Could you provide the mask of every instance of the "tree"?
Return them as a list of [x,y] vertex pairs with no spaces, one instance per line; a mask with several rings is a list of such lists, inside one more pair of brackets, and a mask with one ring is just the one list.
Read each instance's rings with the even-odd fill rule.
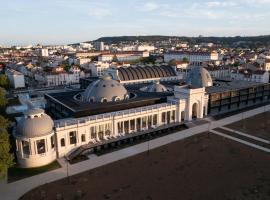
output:
[[0,87],[0,107],[4,107],[8,102],[6,98],[6,93],[5,89],[4,89]]
[[139,60],[143,63],[146,64],[151,64],[149,63],[154,64],[156,60],[155,57],[151,56],[147,57],[143,57]]
[[177,60],[173,59],[169,61],[169,65],[172,66],[176,66],[176,61]]
[[1,74],[0,77],[0,87],[2,87],[6,89],[10,88],[9,87],[9,81],[7,75],[3,74]]
[[116,55],[114,55],[112,61],[113,62],[118,62],[118,59]]
[[14,155],[10,153],[11,145],[9,139],[9,135],[6,129],[2,127],[0,129],[0,179],[2,179],[6,177],[8,168],[14,165],[13,159],[14,161]]
[[10,121],[2,116],[0,114],[0,127],[6,129],[10,126]]
[[189,62],[188,58],[184,57],[183,60],[183,62]]
[[71,68],[71,66],[69,65],[63,65],[64,70],[67,72],[69,72]]

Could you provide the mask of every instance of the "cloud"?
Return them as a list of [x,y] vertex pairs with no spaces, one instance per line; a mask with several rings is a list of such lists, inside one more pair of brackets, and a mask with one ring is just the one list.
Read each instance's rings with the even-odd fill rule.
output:
[[87,14],[90,16],[96,17],[97,18],[101,18],[106,17],[112,15],[112,13],[109,9],[105,8],[93,8],[95,9],[91,9],[91,11]]
[[229,7],[233,7],[239,4],[235,3],[237,2],[229,1],[225,2],[215,1],[209,1],[211,2],[207,2],[205,3],[208,8],[222,8]]
[[161,7],[156,3],[152,2],[148,2],[144,4],[142,8],[143,11],[153,11],[158,9]]

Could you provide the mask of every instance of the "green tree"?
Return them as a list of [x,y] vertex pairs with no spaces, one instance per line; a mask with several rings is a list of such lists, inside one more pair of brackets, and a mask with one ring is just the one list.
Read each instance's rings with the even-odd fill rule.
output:
[[176,61],[177,60],[173,59],[169,61],[169,65],[172,66],[176,66]]
[[189,62],[188,58],[184,57],[182,61],[185,62]]
[[0,127],[6,129],[10,126],[10,121],[2,116],[0,114]]
[[64,70],[67,72],[69,72],[71,68],[71,66],[69,65],[63,65]]
[[14,165],[13,159],[14,161],[14,155],[10,153],[11,145],[9,139],[9,135],[6,129],[2,127],[0,129],[0,179],[2,179],[6,177],[8,168]]
[[2,87],[6,89],[10,88],[9,87],[9,81],[7,75],[3,74],[1,74],[0,77],[0,87]]
[[151,56],[147,57],[143,57],[140,59],[140,63],[141,62],[145,64],[151,64],[149,63],[154,64],[156,60],[155,57]]
[[114,55],[112,61],[113,62],[118,62],[118,59],[116,55]]
[[6,106],[6,105],[8,102],[6,98],[6,93],[5,89],[0,87],[0,107],[2,107]]

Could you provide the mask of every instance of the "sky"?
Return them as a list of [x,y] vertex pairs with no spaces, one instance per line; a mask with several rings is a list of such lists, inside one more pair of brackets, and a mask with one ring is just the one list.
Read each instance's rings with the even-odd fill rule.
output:
[[138,35],[163,35],[186,36],[234,36],[239,35],[243,36],[264,35],[270,34],[270,0],[178,0],[69,0],[0,0],[0,44],[5,45],[50,44],[63,44],[93,40],[105,36]]

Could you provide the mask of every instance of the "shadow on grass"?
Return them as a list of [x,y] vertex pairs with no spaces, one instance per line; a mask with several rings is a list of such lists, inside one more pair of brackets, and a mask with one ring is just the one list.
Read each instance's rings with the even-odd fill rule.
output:
[[61,167],[59,163],[56,161],[53,162],[45,166],[34,168],[20,168],[19,166],[15,166],[8,169],[8,183],[14,182],[19,180],[33,176],[39,174],[53,170],[57,169]]

